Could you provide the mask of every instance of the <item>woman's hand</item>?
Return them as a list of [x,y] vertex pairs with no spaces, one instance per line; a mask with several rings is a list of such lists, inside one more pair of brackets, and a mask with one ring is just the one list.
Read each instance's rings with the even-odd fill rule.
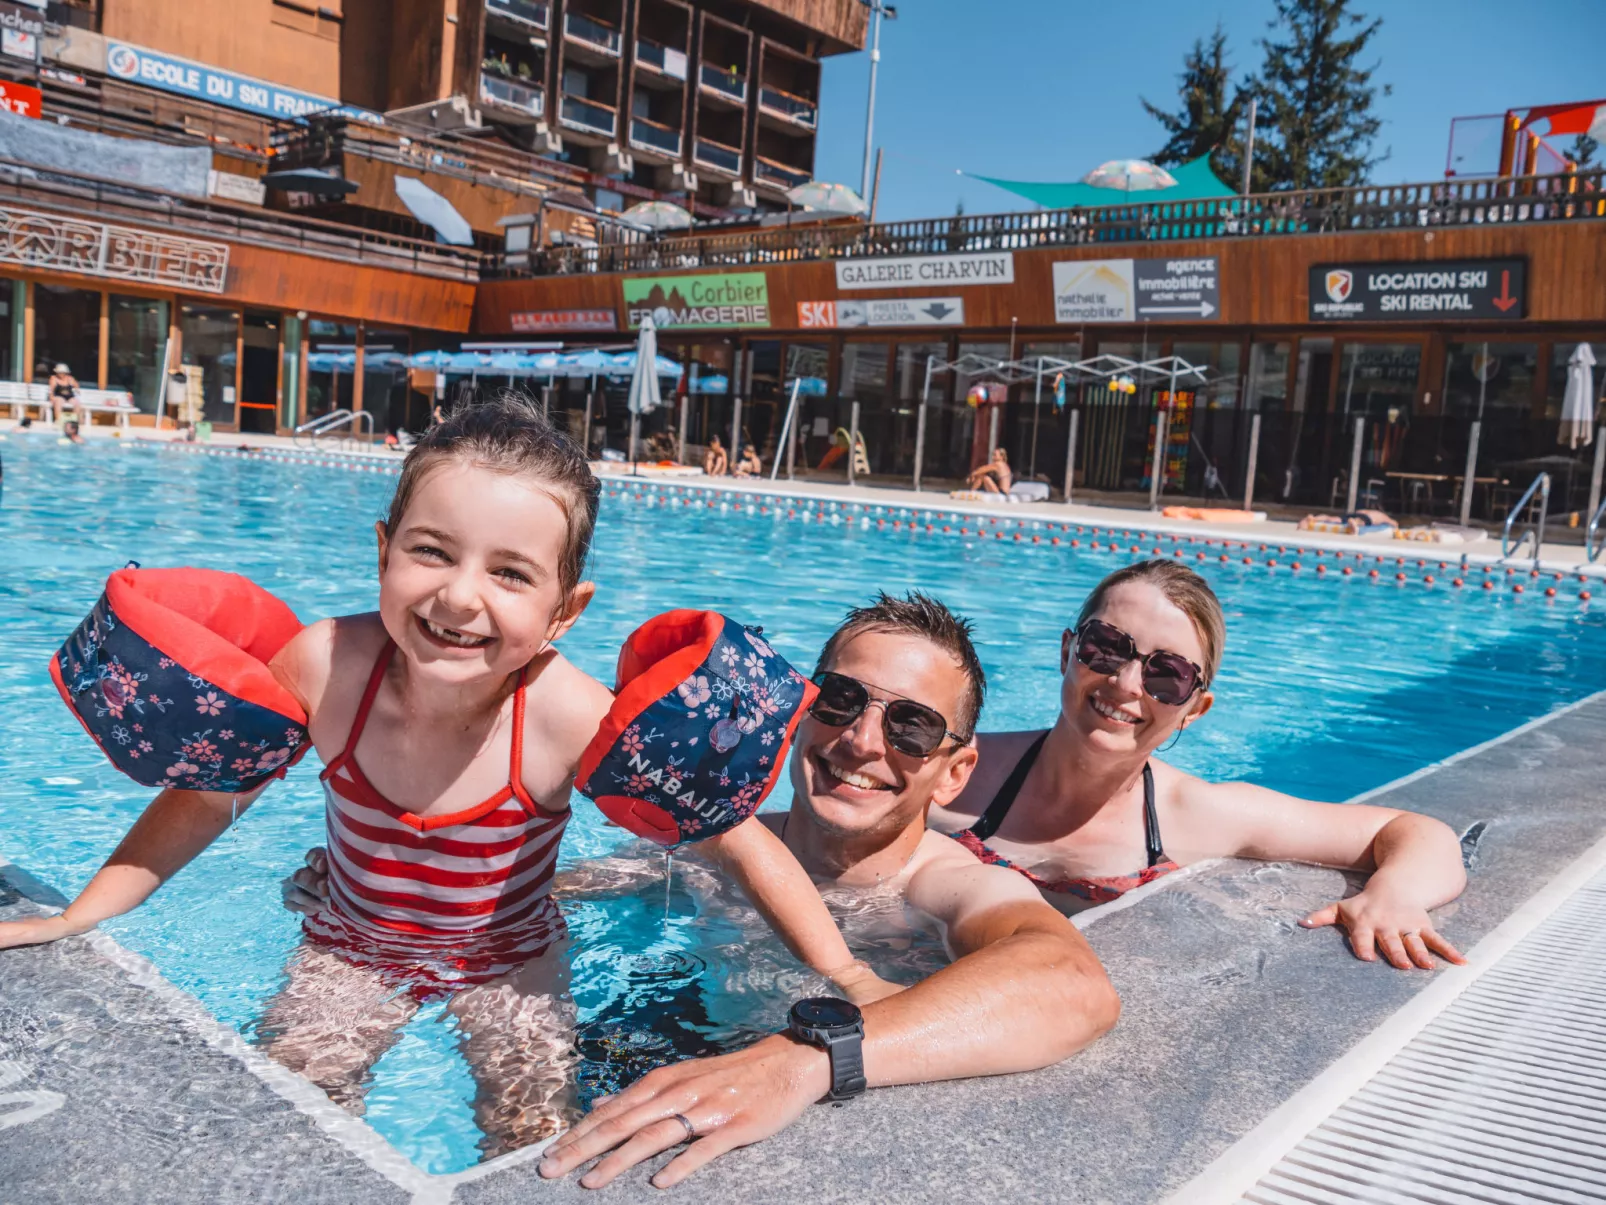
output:
[[312,847],[305,855],[305,865],[283,880],[281,886],[284,906],[289,910],[305,914],[314,914],[328,906],[328,864],[326,850],[322,847]]
[[1353,897],[1333,903],[1310,914],[1299,923],[1304,927],[1314,928],[1337,924],[1345,930],[1355,955],[1363,961],[1375,961],[1379,950],[1390,964],[1398,969],[1437,969],[1432,954],[1436,953],[1450,963],[1461,965],[1467,961],[1450,942],[1437,933],[1426,910],[1416,903],[1403,899],[1376,885],[1375,883]]
[[80,925],[67,919],[64,914],[46,917],[36,917],[17,921],[0,923],[0,949],[50,943],[66,937],[83,933],[94,926]]
[[846,966],[832,971],[827,976],[849,1001],[861,1007],[904,991],[906,986],[880,978],[869,965],[861,960],[856,960]]
[[726,1151],[765,1139],[784,1129],[830,1089],[829,1059],[824,1051],[775,1035],[734,1053],[660,1067],[618,1094],[607,1098],[548,1150],[538,1170],[543,1178],[556,1178],[606,1151],[614,1151],[581,1178],[583,1188],[601,1188],[625,1170],[693,1138],[691,1146],[650,1179],[653,1186],[668,1189]]

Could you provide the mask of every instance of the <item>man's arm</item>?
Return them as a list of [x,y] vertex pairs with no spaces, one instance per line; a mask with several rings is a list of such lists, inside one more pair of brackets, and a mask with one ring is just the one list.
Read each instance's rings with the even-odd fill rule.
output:
[[[943,922],[958,960],[906,991],[864,1007],[864,1072],[871,1087],[1029,1070],[1060,1061],[1115,1025],[1120,1003],[1095,955],[1075,927],[1040,899],[1029,883],[1005,869],[939,857],[913,876],[908,901]],[[551,1148],[539,1171],[548,1178],[563,1175],[585,1161],[617,1147],[580,1181],[587,1187],[600,1187],[628,1168],[688,1139],[688,1126],[699,1140],[652,1178],[655,1186],[669,1188],[720,1154],[778,1133],[829,1090],[830,1076],[827,1053],[776,1034],[738,1052],[659,1068],[597,1108]]]

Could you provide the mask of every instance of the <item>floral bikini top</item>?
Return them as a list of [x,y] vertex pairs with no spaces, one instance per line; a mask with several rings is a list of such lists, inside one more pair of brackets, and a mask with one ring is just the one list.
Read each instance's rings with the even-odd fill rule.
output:
[[1153,775],[1147,763],[1143,770],[1145,837],[1147,864],[1143,870],[1131,875],[1057,879],[1044,878],[1027,868],[1014,864],[984,843],[1001,825],[1048,737],[1045,731],[1026,751],[985,811],[970,828],[951,835],[984,863],[1016,870],[1043,891],[1072,895],[1094,903],[1106,903],[1180,868],[1163,850],[1155,808]]

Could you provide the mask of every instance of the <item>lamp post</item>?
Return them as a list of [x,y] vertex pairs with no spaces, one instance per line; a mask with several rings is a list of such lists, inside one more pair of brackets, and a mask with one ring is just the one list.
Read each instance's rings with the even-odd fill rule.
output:
[[880,56],[879,49],[879,37],[881,18],[896,19],[897,9],[881,0],[860,0],[871,12],[871,40],[869,84],[864,155],[859,195],[863,198],[869,197],[877,73]]

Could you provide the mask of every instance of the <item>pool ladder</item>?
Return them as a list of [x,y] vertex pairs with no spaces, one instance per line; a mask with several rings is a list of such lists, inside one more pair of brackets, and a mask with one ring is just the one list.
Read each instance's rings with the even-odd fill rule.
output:
[[[1506,519],[1502,535],[1502,561],[1515,558],[1527,540],[1533,538],[1533,566],[1538,567],[1542,546],[1550,496],[1551,479],[1549,473],[1541,472],[1511,509]],[[1513,528],[1529,507],[1536,490],[1539,494],[1537,520],[1521,530],[1514,543],[1512,539]]]
[[302,434],[308,435],[314,446],[320,437],[330,434],[344,427],[349,429],[348,439],[355,439],[359,421],[366,421],[368,438],[371,443],[374,433],[373,415],[367,411],[355,412],[347,408],[341,408],[313,419],[294,428],[292,436],[293,444],[298,445]]
[[1585,544],[1586,559],[1591,563],[1597,561],[1606,545],[1600,538],[1602,525],[1606,520],[1606,500],[1603,500],[1590,519],[1586,529]]

